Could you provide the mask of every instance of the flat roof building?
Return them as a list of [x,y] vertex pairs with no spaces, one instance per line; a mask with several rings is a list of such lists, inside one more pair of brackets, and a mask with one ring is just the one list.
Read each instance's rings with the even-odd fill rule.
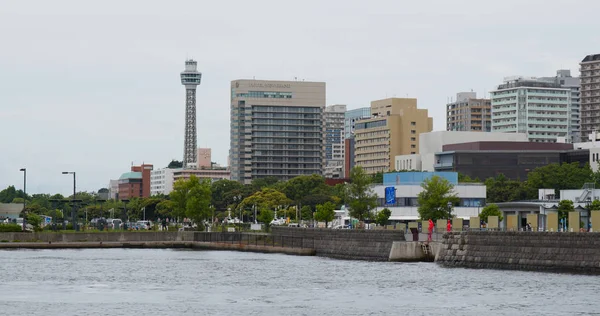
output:
[[419,150],[419,134],[432,131],[433,127],[432,118],[428,116],[428,109],[417,109],[417,99],[411,98],[390,98],[371,102],[371,118],[355,122],[355,165],[360,166],[369,174],[389,171],[393,168],[394,158],[399,155],[416,154]]
[[506,77],[504,83],[498,86],[497,90],[491,92],[492,118],[492,131],[507,133],[526,133],[530,142],[555,142],[560,138],[572,139],[570,126],[571,122],[571,88],[562,88],[560,84],[537,79],[536,77]]
[[[581,135],[588,135],[600,131],[600,54],[596,54],[592,55],[587,55],[580,63],[581,92],[580,96],[581,112]],[[582,141],[586,141],[584,138]]]
[[446,104],[447,131],[463,131],[486,132],[491,132],[491,100],[480,98],[478,99],[475,92],[461,92],[456,94],[456,101]]
[[254,179],[269,177],[275,177],[281,180],[288,180],[300,175],[323,174],[325,163],[325,122],[324,118],[326,91],[326,84],[322,82],[250,80],[236,80],[231,82],[231,122],[230,145],[231,179],[247,184]]

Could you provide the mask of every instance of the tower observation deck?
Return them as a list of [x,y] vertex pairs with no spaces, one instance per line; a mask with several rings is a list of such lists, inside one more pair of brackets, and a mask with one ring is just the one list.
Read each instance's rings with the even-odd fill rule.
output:
[[190,59],[185,61],[185,70],[180,74],[181,78],[181,83],[185,86],[186,92],[185,132],[184,147],[183,168],[186,169],[197,163],[197,137],[196,114],[196,88],[200,83],[202,74],[197,71],[197,62]]

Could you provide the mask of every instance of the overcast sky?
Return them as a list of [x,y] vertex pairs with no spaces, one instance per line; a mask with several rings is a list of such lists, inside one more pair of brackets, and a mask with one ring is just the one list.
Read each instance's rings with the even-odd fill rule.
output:
[[203,76],[197,99],[198,147],[212,147],[214,161],[226,165],[229,146],[229,86],[231,80],[245,78],[291,80],[295,78],[327,82],[327,104],[347,104],[349,109],[368,106],[370,101],[387,97],[417,97],[419,107],[429,109],[436,131],[445,129],[445,103],[458,92],[474,90],[481,96],[510,75],[552,76],[558,68],[569,69],[578,76],[578,62],[587,54],[600,53],[600,0],[552,1],[521,0],[353,1],[314,0],[290,1],[158,1],[0,0],[0,190],[11,184],[22,189],[22,166],[28,169],[28,193],[70,193],[73,178],[61,175],[61,171],[77,171],[78,190],[96,191],[129,170],[131,164],[152,163],[156,168],[164,167],[173,159],[183,159],[184,89],[178,78],[187,57],[196,59]]

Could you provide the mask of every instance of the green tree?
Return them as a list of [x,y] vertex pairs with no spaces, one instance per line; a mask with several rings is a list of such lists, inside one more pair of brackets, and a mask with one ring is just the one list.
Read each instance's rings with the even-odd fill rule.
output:
[[425,179],[421,185],[423,190],[417,197],[419,206],[418,211],[421,219],[425,220],[430,219],[434,220],[449,218],[451,217],[450,210],[448,207],[448,203],[454,205],[459,202],[459,199],[453,191],[454,187],[449,181],[438,176],[434,176],[426,180]]
[[479,215],[480,220],[484,221],[486,224],[488,221],[488,217],[491,216],[498,216],[500,223],[503,219],[502,213],[498,205],[494,204],[487,204],[482,210]]
[[210,210],[211,198],[210,179],[203,179],[202,181],[193,175],[187,180],[180,179],[174,184],[174,188],[170,195],[170,199],[172,202],[169,206],[173,208],[172,216],[179,218],[187,217],[193,219],[198,225],[202,224],[201,220],[209,218],[213,212]]
[[491,203],[507,202],[512,201],[519,200],[534,199],[537,195],[537,189],[532,190],[527,182],[521,182],[508,179],[504,174],[499,174],[495,177],[486,179],[485,184],[486,185],[487,201]]
[[376,223],[381,226],[383,226],[387,225],[387,224],[391,215],[391,211],[387,208],[385,208],[383,209],[377,213],[376,219]]
[[458,183],[477,183],[482,182],[477,178],[473,179],[469,176],[461,173],[459,171],[458,176]]
[[363,169],[359,166],[357,166],[352,169],[350,174],[351,182],[348,186],[347,197],[347,201],[349,205],[350,215],[362,222],[365,218],[369,218],[371,210],[377,206],[377,196],[371,189],[371,177],[365,173]]
[[296,204],[316,206],[318,204],[322,204],[328,201],[332,201],[331,194],[332,189],[330,186],[326,185],[324,177],[314,174],[312,175],[304,175],[295,177],[286,182],[281,184],[281,192],[283,193]]
[[321,221],[325,222],[325,227],[328,227],[328,223],[332,221],[335,217],[335,206],[334,204],[330,202],[326,202],[325,204],[320,204],[316,206],[317,210],[315,214],[315,218],[317,221]]
[[237,197],[241,197],[242,199],[246,197],[244,187],[240,182],[224,179],[216,181],[211,184],[212,199],[212,203],[216,209],[216,210],[221,211],[227,210],[228,206],[239,202],[241,201],[236,201]]
[[589,209],[593,211],[600,210],[600,200],[595,200],[589,205]]
[[301,219],[304,220],[310,220],[313,218],[313,214],[312,209],[310,206],[306,205],[301,207]]
[[555,196],[559,199],[560,190],[573,189],[581,189],[585,183],[594,181],[593,173],[588,163],[581,168],[578,162],[560,164],[556,163],[537,168],[527,174],[527,182],[529,187],[537,192],[538,189],[547,188],[551,188],[555,189]]
[[266,178],[262,178],[254,179],[252,182],[249,186],[250,194],[252,194],[261,190],[265,188],[274,188],[279,185],[279,179],[275,177],[264,177]]
[[24,203],[24,199],[20,197],[18,197],[14,198],[11,202],[11,203],[16,204],[22,204]]
[[183,161],[173,160],[168,164],[167,168],[170,169],[178,169],[183,167]]
[[283,206],[287,206],[292,202],[283,193],[271,188],[263,188],[263,189],[242,200],[242,201],[238,206],[238,208],[243,208],[247,206],[251,206],[255,205],[259,210],[266,209],[270,210],[272,213],[276,207]]
[[29,213],[31,214],[27,214],[26,220],[28,224],[30,224],[35,228],[39,228],[42,220],[41,217],[35,214]]
[[568,215],[570,211],[571,212],[575,210],[573,201],[569,200],[560,200],[557,208],[558,214],[559,219],[568,219]]
[[371,176],[371,182],[374,184],[382,184],[383,182],[383,177],[384,173],[382,172],[378,172],[372,175]]
[[10,203],[16,198],[26,198],[26,197],[22,190],[16,190],[14,186],[10,186],[5,189],[1,191],[0,192],[0,203]]
[[258,221],[263,223],[265,225],[265,229],[268,230],[274,218],[274,216],[273,211],[265,207],[261,208],[260,207],[260,211],[258,215]]

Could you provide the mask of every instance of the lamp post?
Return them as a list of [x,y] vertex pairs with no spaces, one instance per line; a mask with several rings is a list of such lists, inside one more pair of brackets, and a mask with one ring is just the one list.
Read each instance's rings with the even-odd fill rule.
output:
[[73,202],[72,214],[73,228],[74,230],[79,231],[79,229],[76,216],[77,212],[76,211],[76,205],[75,201],[76,195],[76,172],[62,172],[63,175],[73,174],[73,199],[72,197]]
[[590,231],[591,225],[591,212],[590,208],[591,202],[591,197],[587,197],[586,199],[587,217],[587,223],[586,231]]
[[23,230],[25,230],[26,226],[26,186],[26,168],[21,168],[20,171],[23,172],[24,176],[24,185],[23,190],[24,194],[23,201],[23,211],[24,215],[23,226]]
[[448,217],[449,221],[451,218],[452,204],[453,203],[449,201],[447,204],[448,210]]

